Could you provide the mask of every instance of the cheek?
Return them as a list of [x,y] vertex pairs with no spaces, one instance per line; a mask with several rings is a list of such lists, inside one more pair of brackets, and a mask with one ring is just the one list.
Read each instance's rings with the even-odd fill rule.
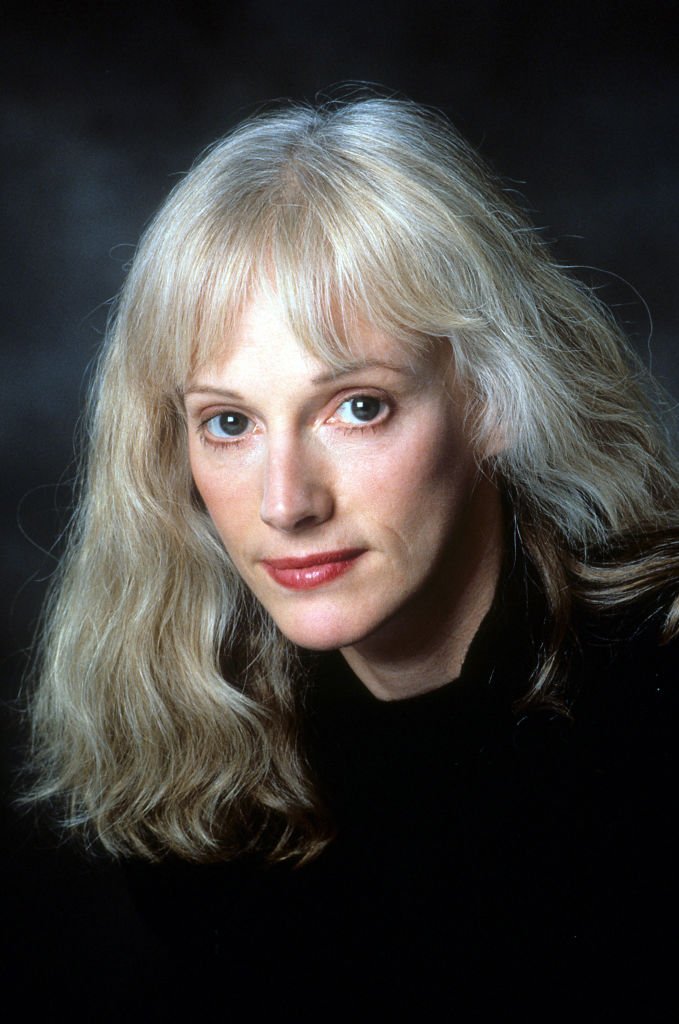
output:
[[349,478],[353,493],[361,489],[368,507],[387,515],[392,523],[414,523],[420,533],[424,522],[433,515],[437,520],[448,516],[471,489],[477,474],[476,462],[469,446],[458,430],[440,428],[420,432],[363,459],[354,466]]
[[239,545],[252,522],[252,488],[248,487],[247,480],[242,478],[242,474],[234,474],[225,467],[206,467],[199,457],[192,457],[191,462],[192,477],[197,490],[225,546],[231,555],[237,552]]

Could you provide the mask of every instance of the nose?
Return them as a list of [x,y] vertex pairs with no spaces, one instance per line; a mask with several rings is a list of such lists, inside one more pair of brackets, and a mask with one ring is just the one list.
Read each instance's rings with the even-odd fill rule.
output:
[[277,530],[288,533],[299,532],[327,521],[333,515],[334,505],[331,483],[327,469],[301,440],[297,444],[290,438],[270,444],[267,456],[260,514],[263,521]]

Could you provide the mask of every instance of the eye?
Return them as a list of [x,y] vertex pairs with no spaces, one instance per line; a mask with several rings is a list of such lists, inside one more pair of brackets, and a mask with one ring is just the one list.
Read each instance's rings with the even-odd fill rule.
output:
[[343,402],[339,407],[335,415],[342,422],[349,425],[358,425],[372,422],[383,416],[387,409],[387,403],[374,395],[356,395]]
[[204,426],[207,432],[217,439],[225,440],[229,439],[238,438],[247,433],[251,429],[252,425],[248,417],[240,413],[232,411],[226,411],[212,417],[205,422]]

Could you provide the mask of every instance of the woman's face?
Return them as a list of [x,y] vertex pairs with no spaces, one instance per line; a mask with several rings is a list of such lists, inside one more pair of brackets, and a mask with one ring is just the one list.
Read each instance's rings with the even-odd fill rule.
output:
[[480,479],[465,427],[462,396],[446,386],[440,360],[429,354],[416,361],[392,337],[368,325],[359,332],[361,362],[347,372],[335,372],[304,350],[288,328],[274,299],[258,298],[250,302],[233,336],[226,340],[222,357],[196,375],[186,391],[190,462],[195,483],[237,571],[286,636],[301,646],[319,650],[355,647],[381,639],[406,644],[451,602],[461,580],[467,585],[478,561],[479,531],[489,501],[497,502],[497,492]]

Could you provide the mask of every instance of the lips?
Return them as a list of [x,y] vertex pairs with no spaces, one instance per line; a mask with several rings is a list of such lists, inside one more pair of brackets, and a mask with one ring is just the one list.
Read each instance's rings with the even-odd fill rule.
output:
[[303,590],[315,588],[331,582],[349,571],[354,565],[357,559],[364,553],[364,549],[346,549],[338,551],[321,552],[298,558],[266,559],[261,562],[274,581],[291,590]]

